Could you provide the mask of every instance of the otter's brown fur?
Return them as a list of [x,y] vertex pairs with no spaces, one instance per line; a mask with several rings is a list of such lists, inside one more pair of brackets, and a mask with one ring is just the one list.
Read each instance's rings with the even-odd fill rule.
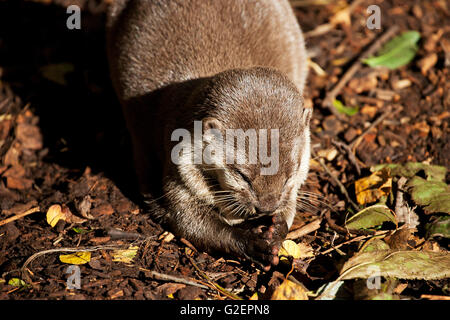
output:
[[[276,256],[281,241],[285,236],[294,216],[297,191],[306,179],[309,157],[309,119],[312,111],[303,107],[302,94],[307,73],[306,52],[300,28],[287,0],[116,0],[110,9],[107,22],[108,56],[113,84],[120,100],[132,139],[135,163],[141,191],[153,199],[151,203],[156,217],[169,225],[175,233],[186,238],[199,247],[232,253],[247,257],[266,268],[279,260]],[[223,132],[227,129],[280,129],[279,170],[273,175],[259,175],[261,164],[212,166],[188,163],[174,164],[170,156],[175,143],[171,141],[171,133],[178,128],[184,128],[192,132],[194,121],[203,121],[203,129],[216,129]],[[220,202],[233,198],[240,211],[226,209]],[[258,220],[257,225],[248,223],[253,214],[266,217]],[[228,198],[216,196],[221,192],[228,192]]]

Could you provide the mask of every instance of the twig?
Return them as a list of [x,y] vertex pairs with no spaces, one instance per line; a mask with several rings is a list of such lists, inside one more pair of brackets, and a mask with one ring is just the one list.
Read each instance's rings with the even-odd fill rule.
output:
[[312,222],[298,229],[288,233],[286,239],[291,239],[289,240],[297,239],[316,230],[320,228],[320,226],[322,219],[317,219]]
[[335,250],[344,245],[357,241],[364,240],[364,239],[385,234],[389,232],[389,230],[383,230],[385,231],[380,231],[370,235],[364,235],[358,236],[354,238],[350,239],[322,252],[319,253],[319,255],[324,255],[329,253]]
[[[305,38],[308,38],[322,35],[330,31],[339,23],[334,22],[333,19],[334,15],[330,20],[332,21],[318,26],[314,29],[310,31],[304,33]],[[350,15],[355,9],[362,1],[363,0],[354,0],[349,6],[341,10],[348,10],[348,14]],[[291,2],[292,6],[300,6],[301,2],[304,2],[302,1],[294,1],[293,3]],[[325,5],[327,0],[324,1]],[[296,3],[299,2],[299,4]]]
[[361,170],[357,159],[356,158],[355,154],[352,151],[350,147],[350,146],[345,143],[344,142],[333,139],[332,139],[331,143],[339,149],[342,150],[344,150],[350,162],[352,163],[356,170],[358,175],[362,174],[361,173]]
[[[318,158],[319,163],[324,169],[327,173],[338,186],[341,192],[346,198],[349,203],[354,207],[354,209],[359,211],[359,206],[354,203],[351,199],[345,187],[339,180],[331,171],[324,162],[322,158]],[[315,157],[316,156],[314,151],[312,151],[312,153]]]
[[193,244],[188,241],[188,240],[184,238],[180,238],[180,241],[188,247],[193,251],[197,253],[198,253],[198,251],[194,246]]
[[142,267],[138,269],[149,274],[149,278],[150,277],[157,280],[166,281],[170,281],[198,287],[204,289],[210,289],[208,286],[198,283],[194,280],[187,279],[180,277],[175,276],[161,273],[143,268]]
[[349,146],[354,154],[357,147],[364,137],[366,135],[375,127],[379,124],[386,118],[391,115],[395,115],[396,114],[401,110],[399,109],[392,111],[392,107],[390,107],[378,118],[360,135],[352,141],[349,145]]
[[44,250],[36,253],[29,257],[25,262],[21,268],[22,271],[25,270],[28,265],[34,260],[38,257],[49,253],[62,252],[89,252],[101,250],[114,250],[121,249],[125,246],[93,246],[95,247],[75,248],[61,248]]
[[342,89],[358,70],[361,68],[362,64],[361,60],[367,58],[372,55],[389,39],[398,31],[399,27],[396,25],[394,25],[372,44],[353,64],[342,77],[332,90],[328,92],[322,104],[322,106],[329,109],[334,115],[340,119],[343,117],[334,107],[333,102]]
[[1,226],[19,219],[36,212],[38,212],[40,211],[40,207],[39,206],[30,209],[24,212],[13,216],[2,221],[0,221],[0,226]]
[[217,290],[223,294],[234,300],[243,300],[242,298],[228,291],[216,283],[211,280],[209,276],[200,269],[196,264],[192,257],[190,257],[187,253],[186,255],[194,267],[204,279],[208,281],[208,282],[212,287],[213,289]]

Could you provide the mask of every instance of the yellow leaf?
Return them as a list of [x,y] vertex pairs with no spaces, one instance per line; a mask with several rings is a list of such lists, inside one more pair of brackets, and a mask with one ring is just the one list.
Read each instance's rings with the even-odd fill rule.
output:
[[375,172],[368,177],[362,178],[355,182],[355,190],[357,202],[362,205],[375,202],[383,196],[389,194],[391,190],[392,186],[392,179],[390,176],[389,170],[383,169]]
[[349,7],[347,7],[337,12],[330,18],[330,22],[334,25],[336,25],[340,24],[346,27],[349,27],[351,24],[351,20]]
[[132,261],[136,255],[137,254],[138,246],[131,246],[127,249],[121,250],[114,250],[112,254],[113,258],[113,261],[117,262],[132,263]]
[[280,256],[280,260],[284,260],[288,259],[284,256],[291,256],[295,259],[302,259],[308,257],[312,257],[313,255],[312,248],[309,246],[305,244],[301,243],[298,244],[291,240],[285,240],[282,244],[278,254]]
[[81,252],[77,252],[72,254],[64,255],[60,255],[59,257],[60,261],[64,263],[77,265],[82,264],[84,264],[90,262],[91,256],[91,252],[87,252],[83,251]]
[[68,207],[64,205],[62,206],[55,204],[50,207],[47,212],[46,216],[48,224],[52,227],[53,227],[57,224],[60,219],[69,223],[82,223],[86,221],[86,219],[83,219],[76,216],[72,214],[72,213]]
[[273,300],[308,300],[307,291],[304,287],[304,286],[296,283],[292,281],[286,279],[274,292],[271,298]]
[[258,300],[258,293],[256,292],[248,299],[251,300]]
[[61,206],[57,204],[55,204],[50,207],[47,212],[46,217],[48,224],[52,226],[50,227],[54,227],[60,219],[65,220],[65,215],[62,213]]

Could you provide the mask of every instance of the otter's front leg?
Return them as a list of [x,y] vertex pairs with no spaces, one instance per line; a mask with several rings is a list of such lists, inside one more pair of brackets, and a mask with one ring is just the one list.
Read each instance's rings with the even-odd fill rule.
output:
[[281,244],[287,233],[288,227],[282,216],[268,217],[239,225],[231,226],[221,220],[214,211],[205,207],[198,206],[198,204],[184,203],[183,208],[179,207],[177,211],[169,215],[167,221],[178,236],[184,237],[200,249],[210,251],[218,251],[246,258],[257,264],[258,266],[267,271],[274,265],[278,264],[278,252]]
[[248,222],[235,226],[233,231],[235,239],[238,239],[238,244],[241,245],[241,251],[245,257],[249,259],[266,271],[268,271],[272,265],[277,265],[279,261],[278,254],[281,244],[287,235],[288,229],[287,223],[282,215],[278,214],[278,215],[261,218],[257,220]]

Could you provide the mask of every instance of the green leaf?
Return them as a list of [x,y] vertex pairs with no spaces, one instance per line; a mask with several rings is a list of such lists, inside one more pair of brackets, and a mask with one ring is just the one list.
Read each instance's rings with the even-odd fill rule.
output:
[[22,287],[26,286],[26,284],[22,279],[16,278],[12,278],[8,281],[8,285],[11,285],[17,287]]
[[378,204],[366,208],[360,211],[351,217],[346,221],[346,227],[350,229],[367,229],[376,227],[381,225],[385,222],[392,222],[396,224],[396,219],[389,208],[385,205]]
[[359,108],[357,107],[349,107],[345,106],[342,102],[336,99],[333,101],[333,105],[339,113],[345,114],[351,116],[355,115],[358,112]]
[[383,46],[383,48],[379,51],[378,56],[365,59],[362,61],[371,67],[384,66],[390,69],[395,69],[405,65],[412,61],[416,54],[418,48],[417,43],[421,37],[419,32],[415,31],[407,31],[396,37],[395,37]]
[[444,181],[446,176],[447,168],[442,166],[435,165],[431,165],[415,162],[409,162],[405,164],[381,164],[373,166],[369,169],[373,172],[379,171],[385,168],[390,169],[390,176],[396,176],[410,178],[416,175],[419,171],[424,170],[427,180]]
[[40,68],[40,71],[43,77],[51,81],[61,85],[66,86],[67,84],[66,75],[73,72],[75,69],[74,65],[69,63],[59,63],[57,64],[52,64],[44,66]]
[[380,239],[374,238],[372,238],[366,242],[361,249],[360,252],[369,252],[385,250],[389,250],[390,248],[388,244],[384,241]]
[[88,230],[80,228],[75,227],[71,229],[73,230],[73,231],[79,234],[86,234],[92,232],[92,230]]
[[439,181],[429,181],[416,176],[409,180],[408,185],[413,201],[417,204],[423,207],[425,213],[445,213],[450,214],[450,188],[445,182]]
[[450,216],[445,216],[447,217],[441,217],[435,221],[426,225],[427,234],[427,238],[431,238],[437,236],[443,237],[446,238],[450,238]]
[[447,252],[421,251],[404,251],[382,250],[380,251],[358,253],[347,261],[342,268],[340,277],[337,280],[343,280],[359,278],[365,279],[376,276],[389,277],[393,277],[401,279],[416,279],[431,280],[442,279],[450,277],[450,254]]

